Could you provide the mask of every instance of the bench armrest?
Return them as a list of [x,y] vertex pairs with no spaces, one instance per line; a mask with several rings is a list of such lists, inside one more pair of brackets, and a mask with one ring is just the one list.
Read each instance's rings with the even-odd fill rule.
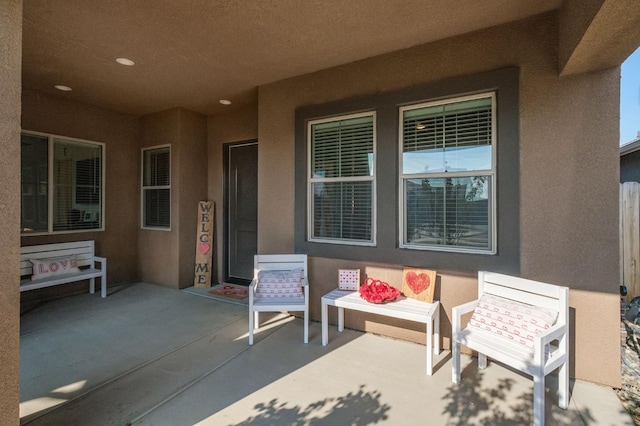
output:
[[106,270],[107,259],[105,257],[95,256],[92,258],[94,259],[94,263],[100,264],[100,268],[98,269],[105,270]]

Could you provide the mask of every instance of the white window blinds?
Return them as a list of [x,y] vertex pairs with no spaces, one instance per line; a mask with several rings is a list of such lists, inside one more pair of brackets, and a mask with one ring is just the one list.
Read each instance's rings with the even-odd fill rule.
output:
[[309,241],[330,241],[335,243],[356,244],[374,244],[373,220],[374,216],[374,196],[375,114],[368,113],[327,120],[309,122],[310,165],[309,170]]
[[402,216],[401,233],[401,246],[409,248],[432,248],[459,251],[493,252],[495,247],[494,186],[495,179],[494,142],[494,94],[486,94],[443,102],[406,107],[401,109],[402,148],[401,163]]

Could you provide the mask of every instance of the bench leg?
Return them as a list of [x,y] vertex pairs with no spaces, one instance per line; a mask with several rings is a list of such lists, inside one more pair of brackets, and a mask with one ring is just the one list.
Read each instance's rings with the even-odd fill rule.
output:
[[107,281],[106,272],[102,275],[101,280],[101,296],[102,298],[106,298],[107,294]]
[[337,308],[338,312],[338,331],[341,332],[344,330],[344,308],[339,307]]
[[94,294],[95,292],[95,278],[90,278],[90,284],[89,288],[90,294]]
[[439,355],[440,351],[440,316],[439,307],[436,311],[434,318],[434,355]]
[[534,426],[543,426],[545,422],[545,410],[544,406],[545,398],[545,382],[544,375],[533,375],[534,386],[533,405],[534,423],[533,421]]

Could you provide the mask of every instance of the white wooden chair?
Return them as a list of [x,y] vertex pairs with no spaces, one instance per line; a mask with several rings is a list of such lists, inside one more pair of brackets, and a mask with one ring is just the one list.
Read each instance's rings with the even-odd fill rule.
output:
[[[259,329],[259,312],[304,311],[304,343],[308,343],[309,315],[309,288],[307,262],[307,254],[280,254],[278,255],[254,255],[254,278],[249,287],[249,345],[253,344],[254,329]],[[277,285],[284,280],[285,285]],[[293,280],[297,281],[296,285],[291,284]]]
[[[533,403],[533,424],[537,426],[545,425],[545,377],[558,368],[558,386],[559,406],[564,409],[568,408],[569,398],[569,312],[568,288],[491,272],[480,271],[478,277],[478,299],[453,308],[452,313],[452,382],[460,383],[460,344],[478,352],[478,366],[482,369],[487,367],[487,357],[494,359],[531,376],[534,382]],[[512,324],[514,301],[527,305],[525,317],[531,312],[531,308],[537,309],[536,315],[543,310],[557,312],[557,318],[553,324],[538,334],[518,332],[518,337],[511,334],[507,336],[495,334],[500,330],[506,330]],[[461,330],[462,316],[470,312],[477,313],[476,326],[472,325],[474,318],[470,319],[470,324]],[[489,295],[484,301],[500,297],[500,301],[493,305],[483,302],[478,310],[479,301],[485,295]],[[526,340],[525,345],[517,340]],[[483,306],[491,308],[483,311]]]

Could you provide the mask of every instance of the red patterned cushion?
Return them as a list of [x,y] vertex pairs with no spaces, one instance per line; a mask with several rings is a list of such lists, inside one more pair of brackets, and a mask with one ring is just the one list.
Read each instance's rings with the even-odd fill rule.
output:
[[256,295],[263,297],[303,297],[302,283],[303,269],[295,269],[293,270],[267,270],[258,272],[258,283],[256,291]]
[[69,256],[65,257],[61,257],[42,259],[30,259],[32,266],[32,274],[31,279],[34,280],[60,275],[76,273],[80,272],[75,256]]
[[530,305],[489,294],[485,294],[480,298],[469,323],[471,327],[476,327],[519,343],[531,349],[534,348],[534,337],[554,324],[559,313],[551,309]]

